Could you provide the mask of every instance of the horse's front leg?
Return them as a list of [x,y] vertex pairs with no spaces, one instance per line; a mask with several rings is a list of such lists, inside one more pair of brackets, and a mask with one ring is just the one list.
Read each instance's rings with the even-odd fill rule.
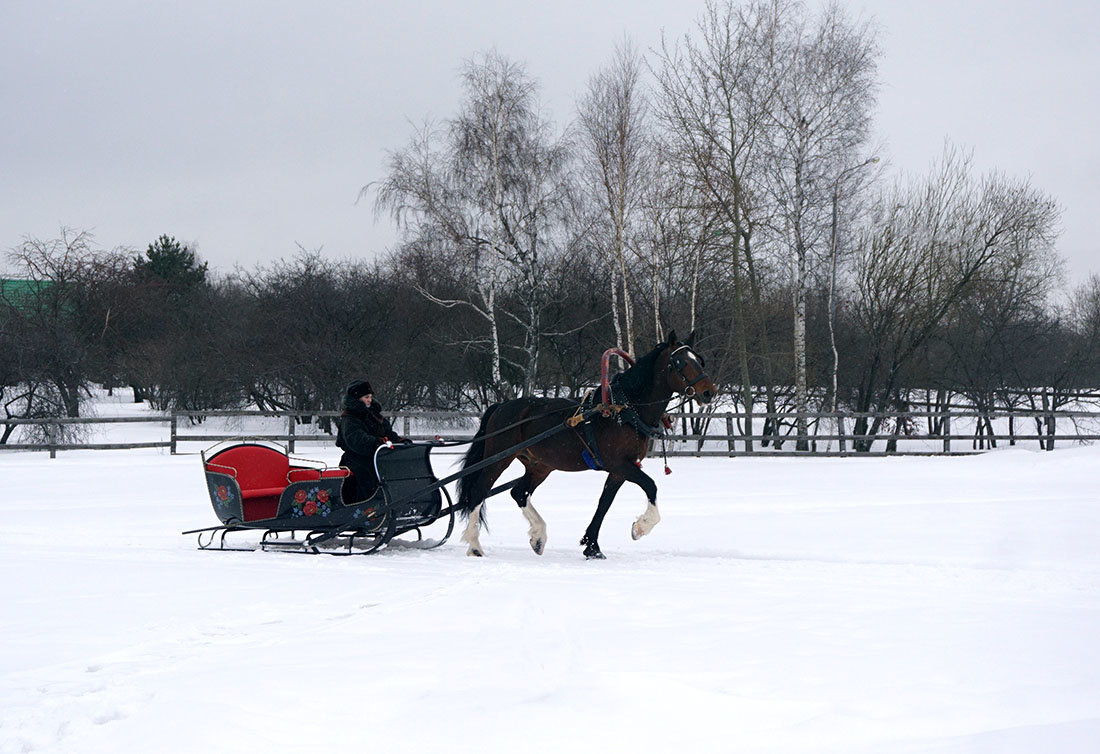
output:
[[623,477],[609,473],[595,513],[579,544],[585,545],[584,554],[587,559],[602,559],[606,557],[599,548],[598,541],[599,532],[604,518],[613,501],[616,494],[625,481]]
[[660,520],[660,515],[656,504],[657,491],[656,482],[637,466],[631,466],[626,475],[627,480],[637,484],[645,492],[648,501],[646,510],[634,523],[631,528],[632,539],[636,540],[648,534]]

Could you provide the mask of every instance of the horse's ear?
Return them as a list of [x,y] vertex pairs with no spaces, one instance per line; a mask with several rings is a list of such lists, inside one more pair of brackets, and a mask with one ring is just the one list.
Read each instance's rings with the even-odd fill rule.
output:
[[692,330],[686,339],[685,338],[684,344],[690,347],[694,345],[695,334],[695,330]]
[[667,340],[667,344],[670,346],[677,342],[677,339],[675,330],[671,330],[668,335]]

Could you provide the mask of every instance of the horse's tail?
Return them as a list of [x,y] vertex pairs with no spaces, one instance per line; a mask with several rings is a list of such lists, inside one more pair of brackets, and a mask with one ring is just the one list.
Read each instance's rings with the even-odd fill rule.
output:
[[[462,466],[463,470],[484,460],[486,441],[481,438],[485,435],[489,423],[492,416],[501,404],[492,404],[481,417],[480,425],[469,448],[463,460]],[[474,492],[484,469],[460,478],[458,486],[458,499],[457,506],[463,518],[468,518],[473,509],[484,500],[474,500]]]

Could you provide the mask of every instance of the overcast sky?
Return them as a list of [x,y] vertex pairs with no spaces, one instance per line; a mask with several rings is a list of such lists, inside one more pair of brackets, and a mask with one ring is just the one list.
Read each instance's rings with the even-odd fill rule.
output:
[[[184,2],[0,0],[0,250],[12,249],[26,236],[54,238],[60,225],[93,230],[99,246],[141,249],[162,232],[195,244],[201,256],[221,271],[291,256],[300,244],[334,258],[370,258],[391,244],[395,235],[386,218],[375,221],[370,202],[355,203],[361,186],[381,176],[386,151],[406,143],[412,123],[451,115],[458,100],[458,69],[465,58],[490,48],[527,63],[556,122],[571,120],[575,98],[625,33],[643,50],[691,30],[703,0],[553,0],[535,3],[513,0],[375,2],[194,0]],[[1100,23],[1098,0],[918,0],[878,2],[846,0],[853,13],[876,19],[882,30],[881,90],[877,129],[893,168],[921,172],[940,154],[945,136],[974,150],[976,165],[1028,177],[1064,207],[1062,248],[1072,280],[1100,270],[1100,116],[1100,60],[1095,39]]]

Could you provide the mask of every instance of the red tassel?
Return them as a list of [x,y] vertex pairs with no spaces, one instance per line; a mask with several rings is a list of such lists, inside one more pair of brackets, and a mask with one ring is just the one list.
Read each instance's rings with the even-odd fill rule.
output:
[[665,475],[670,475],[672,472],[671,468],[666,464],[664,468],[664,471]]

